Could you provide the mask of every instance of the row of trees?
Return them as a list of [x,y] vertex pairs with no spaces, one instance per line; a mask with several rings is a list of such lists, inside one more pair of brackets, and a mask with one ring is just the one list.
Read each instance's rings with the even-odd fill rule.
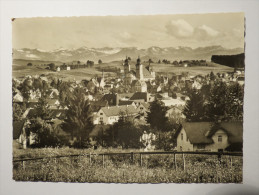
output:
[[212,86],[212,84],[204,85],[200,90],[192,89],[189,94],[190,100],[188,101],[183,113],[184,113],[188,121],[207,121],[228,120],[226,121],[234,120],[238,121],[243,120],[243,107],[244,87],[236,83],[228,85],[224,82],[220,81],[216,81]]

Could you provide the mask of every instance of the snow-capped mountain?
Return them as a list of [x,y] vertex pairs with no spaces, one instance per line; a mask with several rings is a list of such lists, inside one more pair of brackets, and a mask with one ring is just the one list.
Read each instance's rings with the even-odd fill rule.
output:
[[55,61],[60,61],[64,62],[73,61],[78,61],[78,60],[83,62],[88,60],[92,60],[97,62],[100,58],[103,62],[107,62],[121,60],[128,56],[135,60],[139,55],[144,61],[150,58],[154,61],[165,59],[170,60],[178,60],[203,59],[210,60],[212,55],[229,55],[242,53],[244,52],[242,48],[228,49],[219,46],[199,47],[195,49],[188,47],[178,47],[176,48],[172,47],[162,48],[154,46],[146,49],[139,49],[135,47],[115,48],[106,47],[102,48],[94,48],[82,47],[75,49],[70,49],[60,48],[55,50],[49,51],[38,49],[30,49],[26,48],[20,49],[13,49],[13,58],[16,59],[34,60]]

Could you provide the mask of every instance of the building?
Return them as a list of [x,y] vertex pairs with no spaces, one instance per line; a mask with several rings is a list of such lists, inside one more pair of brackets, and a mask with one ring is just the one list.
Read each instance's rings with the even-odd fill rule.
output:
[[182,126],[176,134],[177,146],[177,151],[197,151],[201,150],[210,151],[224,151],[228,150],[235,151],[242,151],[243,135],[243,127],[242,122],[223,122],[215,124],[210,122],[187,122],[182,124]]
[[168,117],[170,119],[181,120],[186,118],[186,117],[183,113],[183,108],[185,107],[181,107],[173,106],[167,110],[166,113],[166,117]]
[[135,116],[138,114],[138,111],[136,107],[135,106],[131,106],[125,105],[127,106],[118,106],[104,107],[100,108],[100,109],[95,116],[95,118],[93,123],[96,124],[112,124],[118,121],[119,119],[119,117],[124,116],[130,117]]
[[169,98],[165,98],[160,101],[164,104],[164,106],[170,107],[173,106],[180,107],[184,107],[186,103],[184,100],[178,99]]
[[150,93],[144,92],[137,92],[135,93],[134,93],[130,99],[131,101],[138,102],[150,102],[154,101],[154,97],[149,94]]
[[124,79],[125,83],[130,85],[134,80],[146,81],[155,80],[155,73],[152,69],[150,65],[144,68],[139,57],[138,57],[136,65],[136,71],[132,70],[131,71],[131,66],[130,66],[128,58],[125,59],[123,64],[124,68],[124,73],[125,77]]
[[132,88],[134,92],[147,92],[147,85],[145,81],[141,80],[134,80],[131,85]]

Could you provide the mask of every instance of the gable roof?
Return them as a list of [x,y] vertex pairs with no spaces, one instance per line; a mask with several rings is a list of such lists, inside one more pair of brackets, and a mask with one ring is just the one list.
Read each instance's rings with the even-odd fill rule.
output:
[[130,100],[138,100],[142,99],[147,100],[147,92],[137,92],[135,93],[134,93],[132,97],[131,96]]
[[119,106],[127,105],[131,105],[135,102],[133,101],[123,100],[122,102],[120,99],[119,104]]
[[104,107],[100,109],[105,113],[105,114],[107,117],[112,116],[118,116],[122,114],[120,113],[124,113],[132,115],[133,114],[137,114],[138,112],[138,111],[134,106],[130,105],[129,106],[125,105],[127,106],[120,106]]
[[150,106],[150,104],[146,102],[140,102],[140,104],[144,106],[146,110],[149,110]]
[[21,135],[22,131],[25,121],[26,120],[23,120],[19,121],[14,121],[13,124],[13,139],[19,139],[20,135]]
[[213,123],[209,122],[185,122],[187,123],[183,123],[182,125],[186,133],[187,137],[192,144],[199,144],[203,143],[206,144],[213,143],[212,139],[208,137],[206,137],[206,133],[211,130]]
[[[64,119],[66,115],[66,111],[68,110],[62,109],[49,109],[48,111],[49,117],[47,118],[57,118]],[[29,118],[33,118],[39,116],[41,114],[40,111],[41,110],[35,109],[30,109],[28,112],[27,117]]]
[[[213,141],[211,137],[220,129],[224,130],[227,133],[228,137],[228,141],[231,143],[242,143],[243,141],[243,126],[242,122],[223,122],[216,124],[212,122],[186,122],[182,124],[182,125],[186,133],[188,138],[192,144],[206,144],[213,143]],[[177,135],[178,135],[180,131],[178,131]]]
[[99,111],[101,107],[105,107],[108,106],[108,102],[106,100],[104,101],[92,101],[90,102],[90,106],[93,112],[98,112]]
[[222,122],[221,124],[220,122],[220,127],[225,130],[229,137],[228,138],[230,143],[242,143],[243,141],[243,123],[241,122]]

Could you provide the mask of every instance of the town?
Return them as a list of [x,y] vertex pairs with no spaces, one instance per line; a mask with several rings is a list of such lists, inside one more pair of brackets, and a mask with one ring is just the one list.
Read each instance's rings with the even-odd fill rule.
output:
[[[140,57],[136,57],[136,63],[132,64],[131,58],[126,56],[119,69],[114,76],[108,76],[102,68],[102,75],[96,75],[89,80],[79,80],[67,81],[47,75],[29,75],[21,79],[13,78],[13,104],[14,146],[19,148],[36,147],[60,147],[64,146],[84,148],[112,147],[117,148],[142,148],[146,151],[159,150],[198,151],[242,151],[242,134],[244,79],[244,70],[239,68],[231,72],[217,73],[212,72],[207,75],[191,75],[187,72],[176,74],[157,73],[153,69],[151,58],[143,65]],[[45,68],[57,72],[78,68],[85,68],[94,66],[94,62],[89,60],[84,64],[79,62],[64,64],[59,67],[52,63]],[[206,66],[206,60],[196,61],[174,61],[172,68],[182,65],[188,69],[189,66]],[[171,63],[167,59],[157,63]],[[101,59],[97,63],[102,64]],[[28,67],[33,65],[29,62]]]

